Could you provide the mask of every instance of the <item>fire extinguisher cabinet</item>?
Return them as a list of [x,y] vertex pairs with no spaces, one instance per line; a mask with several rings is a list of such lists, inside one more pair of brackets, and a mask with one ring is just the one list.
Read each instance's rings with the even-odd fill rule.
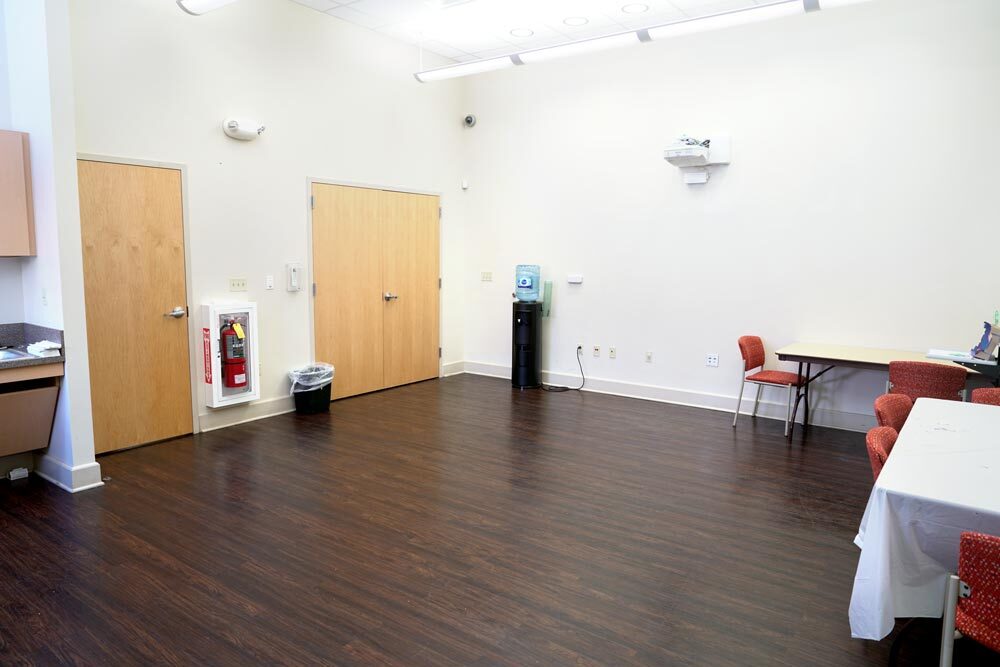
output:
[[259,384],[258,327],[256,304],[251,302],[204,304],[201,309],[201,371],[206,405],[214,409],[257,400],[260,396]]

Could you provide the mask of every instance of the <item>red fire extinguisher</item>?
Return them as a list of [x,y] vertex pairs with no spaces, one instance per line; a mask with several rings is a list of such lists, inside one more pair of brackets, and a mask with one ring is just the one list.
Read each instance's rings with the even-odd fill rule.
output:
[[235,327],[238,326],[234,319],[229,319],[221,328],[220,332],[221,344],[221,355],[224,385],[230,388],[238,388],[247,386],[246,366],[245,337],[239,336]]

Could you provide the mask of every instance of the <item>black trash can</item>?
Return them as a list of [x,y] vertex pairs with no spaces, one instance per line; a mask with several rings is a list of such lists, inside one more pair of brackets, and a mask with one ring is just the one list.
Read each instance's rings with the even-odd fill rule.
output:
[[318,389],[294,393],[295,410],[299,414],[316,414],[324,412],[329,412],[331,400],[332,382]]
[[291,381],[291,392],[294,397],[296,412],[300,414],[315,414],[329,411],[331,398],[334,369],[332,365],[319,362],[309,366],[289,372],[289,377]]

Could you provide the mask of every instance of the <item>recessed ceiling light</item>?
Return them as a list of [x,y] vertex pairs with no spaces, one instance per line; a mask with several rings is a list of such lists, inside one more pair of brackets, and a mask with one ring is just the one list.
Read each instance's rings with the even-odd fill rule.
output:
[[573,17],[568,17],[563,20],[563,24],[570,26],[581,26],[586,25],[590,21],[585,17],[575,16]]
[[621,7],[621,12],[629,14],[640,13],[648,11],[649,7],[648,5],[641,3],[629,3]]
[[531,37],[535,34],[532,30],[524,28],[516,28],[511,30],[510,31],[510,35],[514,37],[523,38]]

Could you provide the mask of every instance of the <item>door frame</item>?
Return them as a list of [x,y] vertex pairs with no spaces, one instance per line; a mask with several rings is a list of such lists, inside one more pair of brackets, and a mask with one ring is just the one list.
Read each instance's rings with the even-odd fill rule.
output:
[[179,171],[181,175],[182,221],[182,228],[184,247],[184,262],[185,288],[188,312],[187,321],[187,328],[189,347],[188,373],[191,393],[192,433],[201,432],[199,409],[199,382],[195,372],[198,362],[196,351],[200,348],[201,339],[195,335],[197,328],[193,324],[193,320],[201,310],[193,302],[192,271],[190,239],[190,221],[188,201],[188,177],[186,164],[98,154],[78,153],[76,157],[79,160],[144,167],[170,169]]
[[[306,289],[309,301],[308,315],[309,319],[309,345],[311,361],[316,362],[315,317],[315,300],[312,290],[314,283],[313,222],[313,210],[311,202],[313,184],[342,186],[355,188],[379,190],[410,194],[438,196],[441,212],[439,216],[438,231],[439,274],[443,272],[443,236],[441,232],[441,224],[445,202],[445,196],[443,192],[413,188],[405,186],[384,185],[315,177],[307,177],[305,202],[307,215],[307,265],[308,284]],[[439,345],[443,349],[443,312],[441,296],[443,288],[443,275],[438,276],[442,284],[438,293],[438,321]],[[443,353],[438,360],[438,378],[443,377]]]

